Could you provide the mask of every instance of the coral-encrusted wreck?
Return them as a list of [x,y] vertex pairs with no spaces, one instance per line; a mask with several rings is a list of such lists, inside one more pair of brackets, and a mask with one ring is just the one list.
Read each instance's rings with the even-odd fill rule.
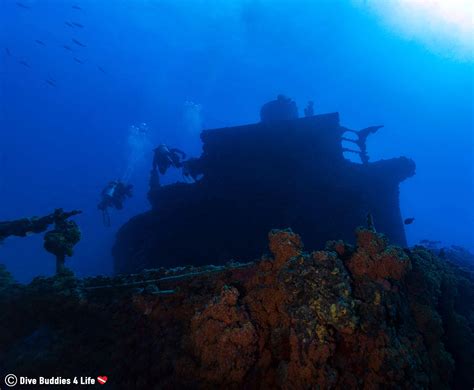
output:
[[288,230],[271,232],[269,236],[270,255],[254,263],[152,270],[133,275],[79,280],[64,274],[50,279],[38,278],[27,286],[16,285],[0,267],[0,378],[9,373],[32,377],[64,377],[108,375],[108,388],[117,389],[424,389],[471,388],[474,380],[474,275],[420,247],[410,250],[388,245],[386,238],[370,229],[358,229],[356,247],[340,241],[329,242],[325,250],[304,253],[301,238]]
[[[368,163],[364,148],[363,164],[353,163],[344,158],[343,135],[349,130],[339,125],[339,115],[334,113],[291,120],[269,121],[251,125],[204,131],[201,136],[203,143],[203,153],[197,163],[204,177],[194,184],[181,183],[151,189],[148,195],[153,209],[130,220],[119,232],[114,250],[116,272],[132,272],[159,266],[222,264],[230,259],[251,260],[258,257],[266,248],[265,236],[269,230],[276,228],[291,228],[300,233],[308,248],[313,249],[321,247],[329,240],[342,238],[351,242],[353,227],[364,223],[367,214],[371,212],[377,225],[395,244],[406,245],[404,229],[399,207],[399,183],[415,173],[414,162],[404,157]],[[368,134],[363,134],[364,145]]]

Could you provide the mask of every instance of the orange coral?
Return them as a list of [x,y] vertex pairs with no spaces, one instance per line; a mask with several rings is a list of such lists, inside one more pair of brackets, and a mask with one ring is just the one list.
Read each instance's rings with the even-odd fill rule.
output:
[[[467,384],[471,376],[469,354],[453,362],[456,352],[447,349],[443,341],[445,324],[449,323],[451,334],[461,332],[466,351],[474,345],[469,337],[468,318],[474,318],[473,311],[454,312],[459,305],[457,290],[461,273],[447,272],[447,265],[427,252],[417,251],[412,252],[389,246],[384,236],[369,230],[359,229],[356,248],[340,242],[329,243],[326,251],[304,252],[300,237],[290,231],[272,231],[269,236],[272,255],[254,263],[214,267],[151,270],[141,274],[86,280],[38,279],[22,289],[14,285],[0,286],[0,327],[5,330],[0,336],[0,348],[3,354],[0,367],[29,376],[57,375],[57,367],[67,360],[62,376],[77,374],[78,369],[107,373],[112,386],[120,388],[266,388],[285,389],[316,388],[448,388],[452,383]],[[46,326],[55,346],[42,346],[41,354],[30,351],[29,336]],[[471,279],[462,279],[462,291],[468,295],[474,288]],[[462,373],[461,379],[456,379],[456,370]],[[62,321],[63,315],[75,321]]]
[[227,384],[238,383],[242,381],[246,373],[255,362],[257,343],[256,331],[245,309],[237,304],[239,295],[238,291],[231,287],[224,287],[219,297],[215,298],[206,306],[202,312],[196,314],[191,320],[190,335],[194,345],[194,353],[198,360],[200,378],[211,383]]
[[408,257],[400,248],[387,245],[386,239],[383,235],[367,229],[358,229],[357,234],[357,250],[346,263],[348,268],[355,277],[360,277],[365,275],[374,280],[391,279],[400,280],[405,274],[410,267],[410,261]]
[[290,228],[286,230],[273,230],[269,235],[269,247],[271,251],[274,256],[274,263],[275,267],[279,268],[283,266],[289,259],[300,254],[303,246],[300,236],[292,232]]

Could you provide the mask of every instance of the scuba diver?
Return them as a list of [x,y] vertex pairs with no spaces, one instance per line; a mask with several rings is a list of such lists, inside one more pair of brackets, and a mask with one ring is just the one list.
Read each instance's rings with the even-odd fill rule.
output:
[[132,197],[132,193],[133,185],[127,185],[117,180],[108,183],[106,187],[102,190],[101,195],[101,200],[98,205],[98,209],[102,211],[103,217],[104,225],[108,227],[110,226],[110,217],[108,209],[112,207],[118,210],[123,209],[123,204],[124,200],[128,197]]
[[162,175],[164,175],[168,169],[172,166],[176,168],[183,168],[183,161],[186,157],[186,154],[180,150],[176,148],[169,149],[166,145],[162,144],[155,149],[154,150],[153,169],[155,172],[157,168]]

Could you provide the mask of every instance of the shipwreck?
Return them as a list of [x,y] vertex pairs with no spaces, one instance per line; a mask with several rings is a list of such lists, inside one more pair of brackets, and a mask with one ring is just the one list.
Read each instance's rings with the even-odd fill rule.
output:
[[[354,131],[341,126],[338,112],[283,120],[264,120],[260,123],[202,131],[203,153],[196,161],[202,177],[194,183],[177,183],[165,186],[151,185],[148,197],[151,204],[151,210],[134,217],[119,230],[113,250],[116,273],[126,273],[164,266],[222,264],[232,260],[251,261],[267,250],[266,238],[269,230],[290,228],[299,233],[307,249],[323,248],[326,241],[336,239],[353,242],[353,231],[356,226],[364,225],[368,214],[372,216],[378,230],[383,231],[394,244],[406,246],[405,232],[399,205],[399,183],[415,174],[415,162],[405,157],[369,162],[365,141],[368,135],[376,131],[380,126]],[[359,153],[362,164],[345,159],[344,152]],[[354,148],[343,147],[343,140],[353,142]],[[347,137],[349,131],[359,136],[353,139]]]

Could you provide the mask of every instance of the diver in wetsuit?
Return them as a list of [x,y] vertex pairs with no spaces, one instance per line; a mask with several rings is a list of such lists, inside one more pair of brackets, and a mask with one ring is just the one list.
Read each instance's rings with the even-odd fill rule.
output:
[[101,200],[98,205],[98,209],[102,211],[104,224],[106,226],[110,226],[110,217],[108,209],[112,207],[118,210],[123,209],[123,203],[126,198],[132,196],[133,185],[127,185],[119,181],[110,181],[107,185],[101,192]]
[[176,168],[183,168],[183,161],[186,157],[186,154],[180,150],[176,148],[169,149],[166,145],[162,144],[154,150],[153,169],[155,171],[158,169],[161,174],[164,175],[168,169],[172,166]]

